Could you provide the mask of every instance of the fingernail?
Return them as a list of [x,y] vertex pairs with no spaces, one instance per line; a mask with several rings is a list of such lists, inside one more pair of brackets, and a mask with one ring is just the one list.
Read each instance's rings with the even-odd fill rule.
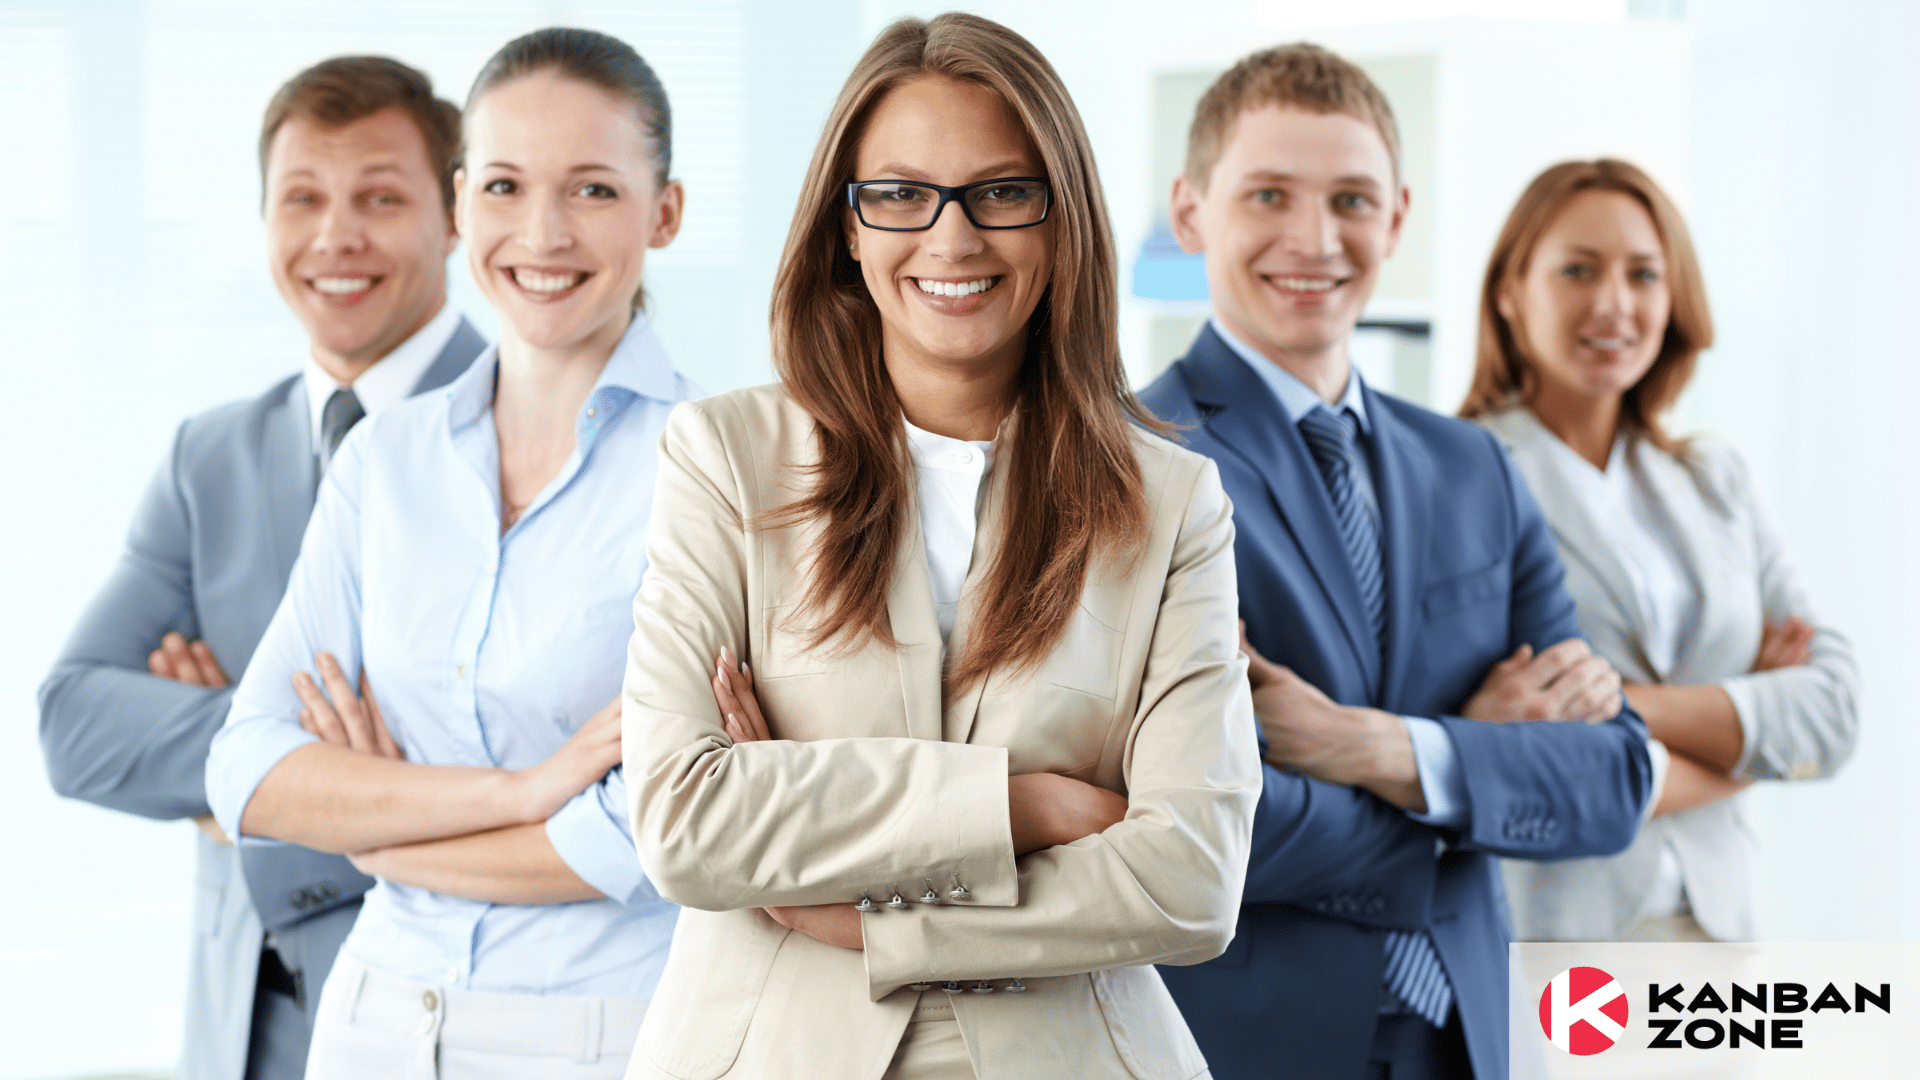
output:
[[749,675],[751,674],[750,665],[742,662],[741,667],[742,672]]
[[724,664],[729,667],[735,666],[735,659],[729,647],[723,645],[721,653]]

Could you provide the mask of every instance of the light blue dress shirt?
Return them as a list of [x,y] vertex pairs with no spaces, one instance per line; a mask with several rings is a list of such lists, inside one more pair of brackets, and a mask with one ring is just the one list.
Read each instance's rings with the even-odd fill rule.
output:
[[[1433,719],[1403,716],[1413,745],[1420,782],[1428,810],[1423,813],[1407,812],[1416,820],[1429,824],[1456,827],[1468,822],[1468,795],[1454,746],[1443,725]],[[1312,408],[1326,404],[1312,388],[1235,337],[1217,318],[1211,319],[1212,328],[1227,346],[1257,373],[1274,394],[1291,422],[1297,424]],[[1346,451],[1357,488],[1379,534],[1384,538],[1371,459],[1364,442],[1373,435],[1358,371],[1350,365],[1349,377],[1340,402],[1330,408],[1352,412],[1359,424],[1362,437],[1349,443]]]
[[[326,473],[288,590],[240,683],[207,765],[208,800],[227,835],[238,837],[241,813],[265,774],[293,749],[316,740],[300,728],[292,674],[309,670],[316,651],[331,650],[351,681],[363,665],[395,739],[409,762],[523,769],[543,761],[621,690],[633,599],[641,583],[659,440],[672,407],[700,393],[672,364],[643,314],[637,313],[578,414],[575,453],[507,533],[500,534],[499,451],[493,411],[498,352],[492,347],[445,390],[404,401],[359,423],[342,444]],[[494,905],[382,880],[369,894],[344,950],[383,973],[479,992],[594,996],[651,995],[666,958],[678,908],[656,893],[639,866],[630,835],[624,775],[618,767],[547,820],[546,832],[562,860],[609,899],[550,905]]]

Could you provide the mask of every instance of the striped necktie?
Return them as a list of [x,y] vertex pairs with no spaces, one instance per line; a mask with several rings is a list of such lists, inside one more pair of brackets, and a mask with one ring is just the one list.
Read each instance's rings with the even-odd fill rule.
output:
[[[1377,524],[1357,486],[1349,450],[1359,434],[1358,418],[1346,408],[1337,413],[1318,404],[1297,422],[1329,491],[1343,542],[1373,628],[1376,645],[1385,650],[1384,569]],[[1452,1002],[1452,990],[1428,932],[1394,930],[1387,933],[1384,983],[1395,998],[1435,1027],[1444,1027]]]

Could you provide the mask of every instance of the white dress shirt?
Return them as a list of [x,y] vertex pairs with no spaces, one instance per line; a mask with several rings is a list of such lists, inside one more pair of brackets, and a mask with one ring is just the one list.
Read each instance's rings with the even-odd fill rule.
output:
[[[1413,747],[1418,777],[1426,803],[1426,812],[1407,811],[1415,820],[1431,825],[1460,826],[1469,820],[1468,794],[1456,750],[1442,723],[1430,718],[1403,716]],[[1215,317],[1210,325],[1223,342],[1258,374],[1274,394],[1291,422],[1297,424],[1311,409],[1326,404],[1312,388],[1237,338]],[[1364,443],[1372,434],[1358,370],[1350,364],[1349,376],[1341,399],[1329,409],[1353,413],[1362,436],[1347,445],[1350,470],[1384,547],[1385,534],[1381,522],[1372,465]]]
[[[1604,472],[1557,438],[1547,439],[1551,459],[1577,495],[1592,521],[1605,537],[1630,581],[1648,632],[1641,643],[1649,665],[1663,678],[1672,671],[1681,645],[1695,629],[1702,604],[1701,586],[1673,541],[1674,530],[1652,489],[1631,465],[1626,435],[1616,436]],[[1659,868],[1639,918],[1667,916],[1688,910],[1681,863],[1670,845],[1662,850]]]
[[944,646],[951,633],[960,603],[962,588],[970,567],[985,477],[992,464],[995,442],[957,440],[921,429],[903,419],[918,484],[920,517],[939,630]]
[[[353,428],[327,471],[287,592],[234,693],[232,711],[212,747],[206,771],[209,804],[226,831],[246,845],[239,821],[260,780],[289,752],[315,740],[297,722],[302,706],[290,683],[320,649],[333,652],[352,683],[364,667],[397,743],[411,763],[521,769],[540,764],[621,690],[634,596],[641,583],[660,437],[674,404],[700,395],[674,368],[643,314],[637,314],[576,416],[576,452],[509,530],[500,532],[499,445],[493,417],[498,348],[491,348],[446,389],[407,399]],[[561,860],[608,899],[547,905],[495,905],[380,879],[342,949],[380,972],[463,990],[604,997],[650,995],[663,967],[679,909],[659,896],[638,864],[630,832],[623,769],[617,766],[548,819],[544,831]]]
[[303,367],[303,380],[307,395],[311,442],[315,455],[322,456],[322,419],[324,408],[334,392],[344,388],[352,389],[367,418],[408,397],[456,331],[462,316],[451,303],[443,303],[439,312],[428,323],[356,378],[351,387],[344,387],[321,367],[309,352]]

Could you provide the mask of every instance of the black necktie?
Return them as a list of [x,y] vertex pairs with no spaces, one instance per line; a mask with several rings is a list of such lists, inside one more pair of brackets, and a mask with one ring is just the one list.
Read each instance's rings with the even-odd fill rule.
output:
[[324,471],[348,431],[366,415],[358,398],[350,388],[340,388],[333,393],[324,406],[321,419],[321,441],[322,445],[321,466]]

